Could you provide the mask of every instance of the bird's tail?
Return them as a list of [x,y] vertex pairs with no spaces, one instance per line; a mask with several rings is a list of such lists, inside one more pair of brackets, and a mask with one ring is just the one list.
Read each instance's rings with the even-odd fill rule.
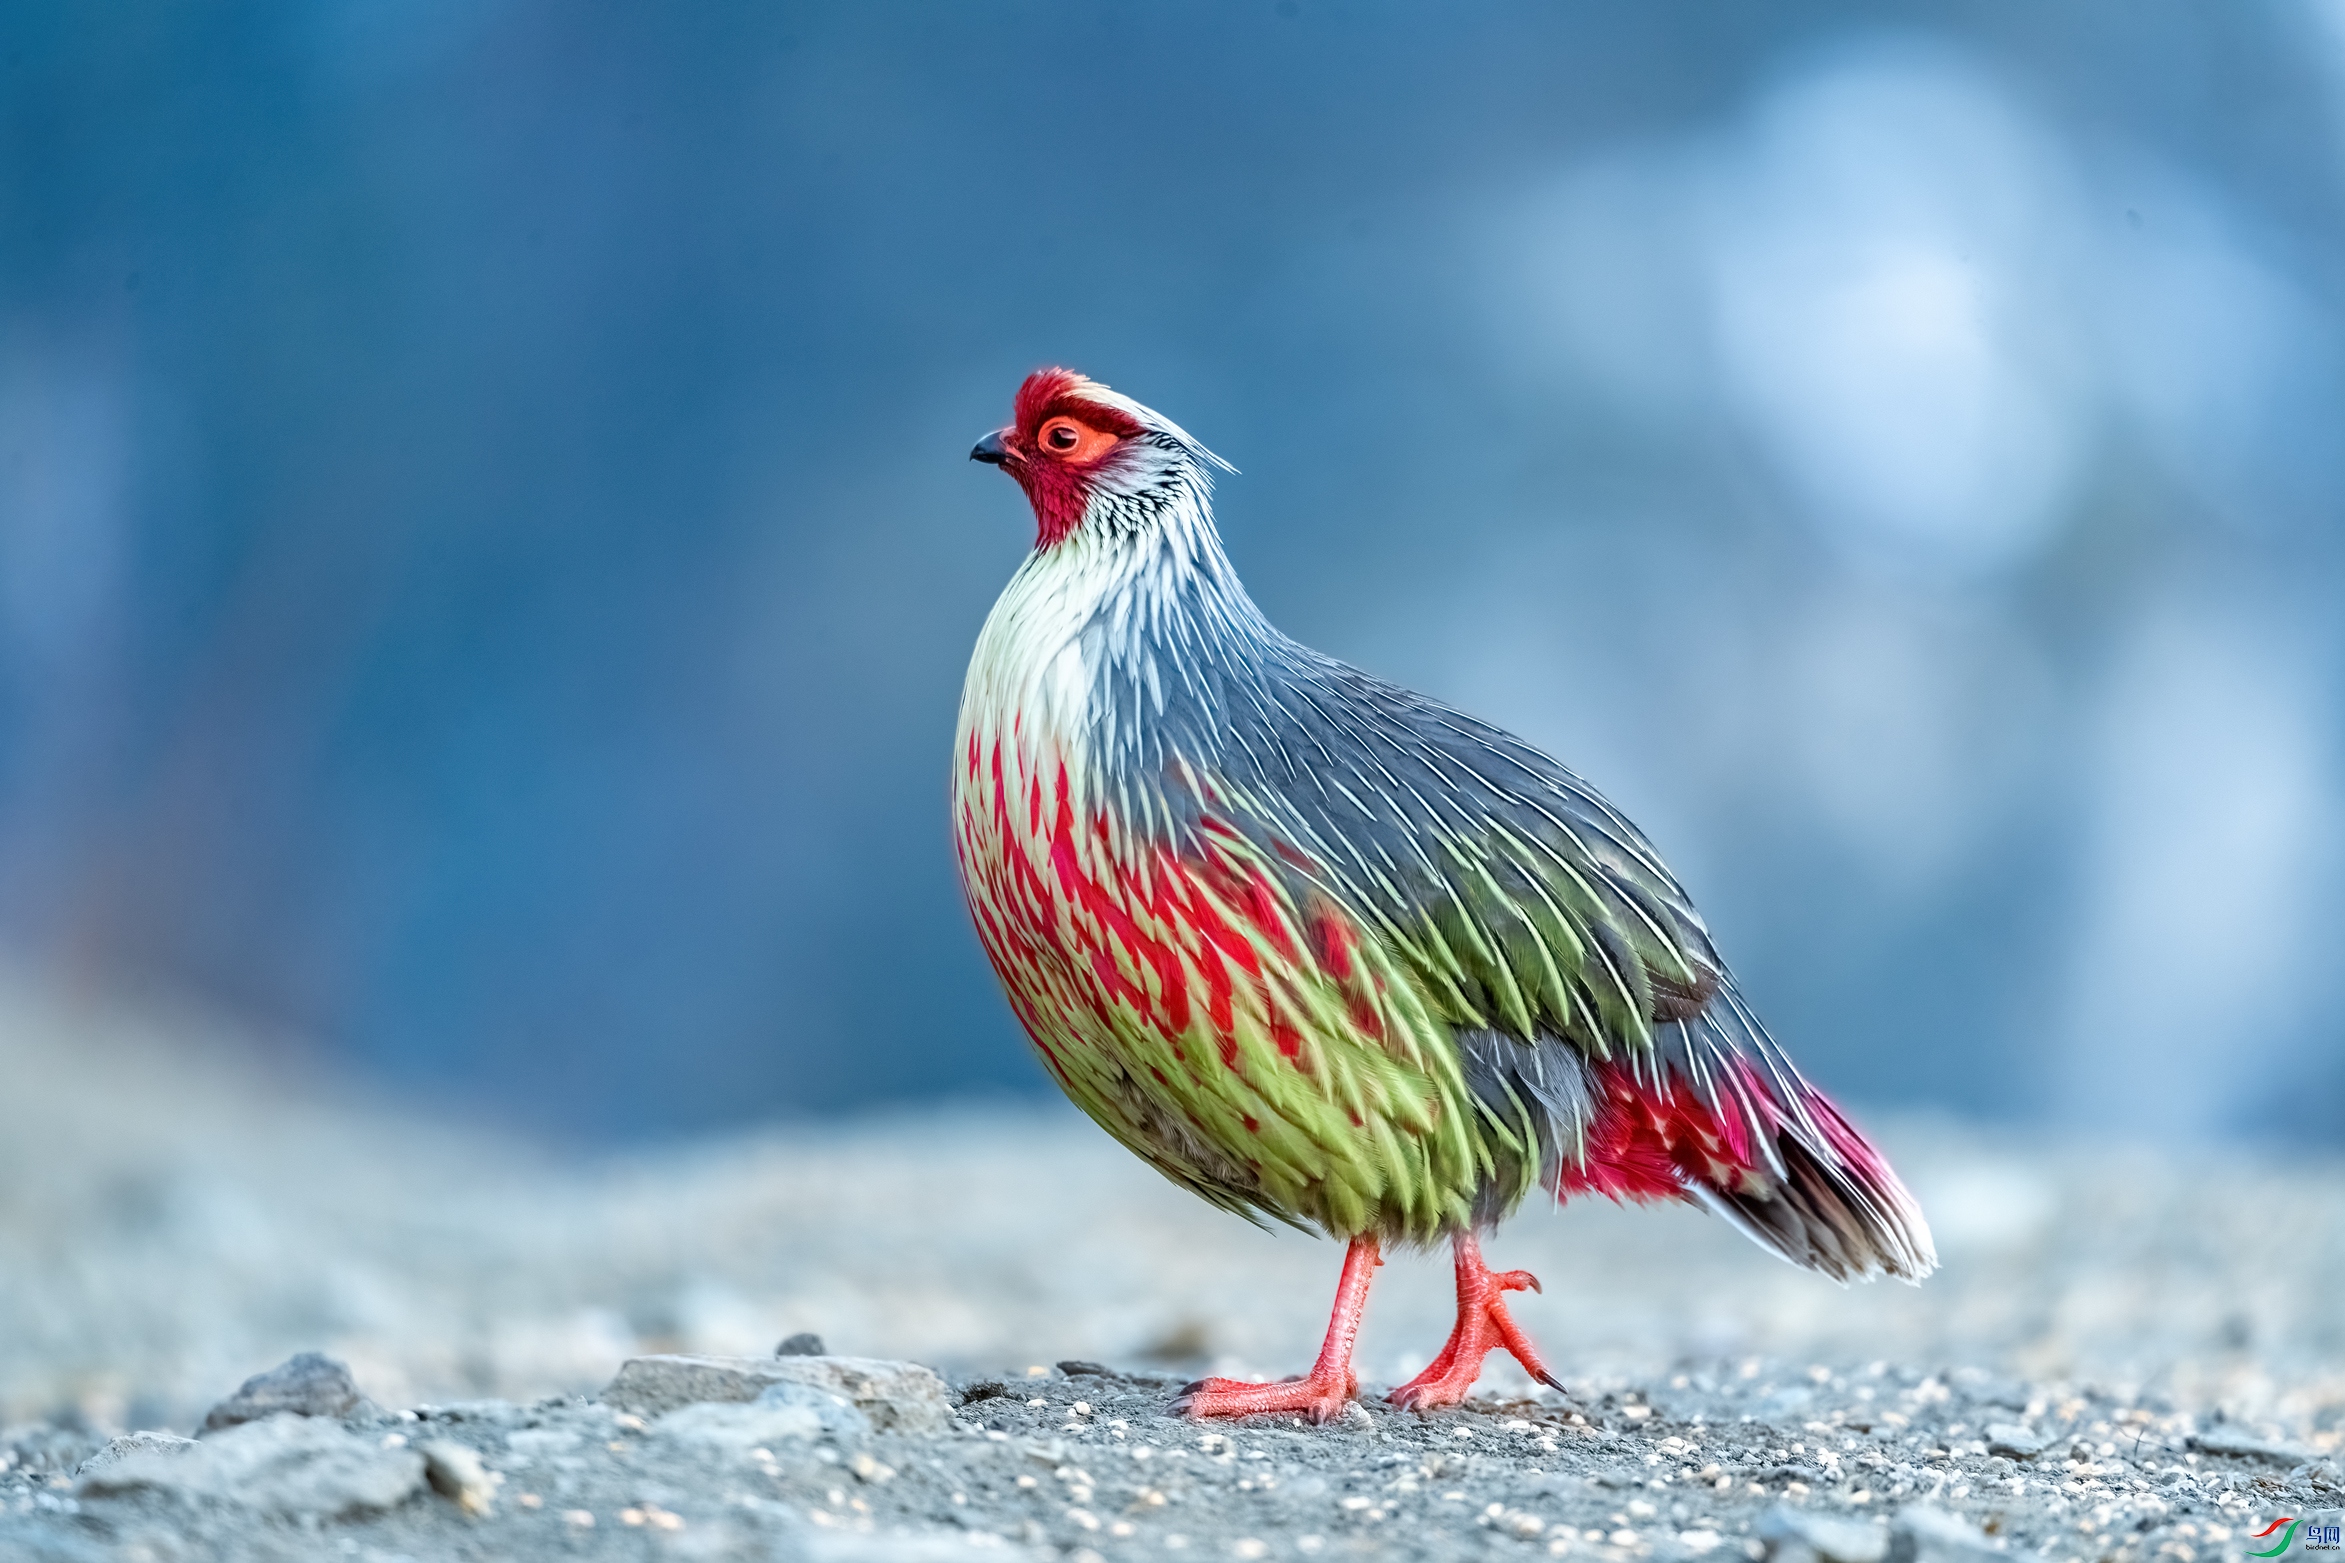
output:
[[1725,1139],[1749,1141],[1752,1154],[1678,1168],[1687,1194],[1784,1259],[1844,1281],[1884,1275],[1917,1282],[1937,1267],[1934,1243],[1921,1209],[1885,1158],[1830,1100],[1804,1080],[1729,984],[1698,1019],[1662,1030],[1678,1034],[1661,1048],[1678,1092],[1691,1091],[1727,1129]]
[[1807,1118],[1821,1133],[1787,1125],[1775,1138],[1773,1162],[1722,1179],[1686,1178],[1688,1194],[1760,1244],[1791,1262],[1845,1281],[1883,1275],[1916,1282],[1936,1268],[1934,1244],[1921,1210],[1889,1164],[1823,1095],[1809,1090],[1804,1104]]
[[1828,1098],[1808,1085],[1728,984],[1697,1015],[1656,1026],[1651,1051],[1597,1062],[1559,1041],[1528,1048],[1489,1031],[1459,1037],[1467,1073],[1495,1120],[1520,1123],[1540,1151],[1537,1168],[1519,1167],[1492,1180],[1479,1218],[1495,1221],[1531,1176],[1562,1198],[1591,1192],[1625,1200],[1684,1199],[1703,1204],[1781,1258],[1844,1281],[1885,1275],[1916,1282],[1936,1268],[1934,1245],[1921,1210],[1887,1161]]

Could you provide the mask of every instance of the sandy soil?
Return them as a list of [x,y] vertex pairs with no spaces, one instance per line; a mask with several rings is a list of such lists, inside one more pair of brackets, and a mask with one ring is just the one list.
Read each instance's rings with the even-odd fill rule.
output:
[[[1247,1429],[1215,1443],[1158,1411],[1181,1376],[1298,1372],[1314,1351],[1338,1257],[1332,1244],[1251,1229],[1167,1187],[1067,1111],[980,1108],[755,1135],[587,1164],[287,1082],[196,1022],[75,1007],[19,980],[0,997],[0,1556],[941,1556],[994,1545],[1044,1555],[1447,1556],[1492,1549],[1635,1557],[1923,1555],[1972,1543],[2066,1558],[2230,1558],[2269,1519],[2334,1505],[2345,1368],[2345,1168],[2216,1152],[2052,1144],[1911,1120],[1877,1126],[1935,1222],[1946,1269],[1924,1287],[1839,1287],[1785,1267],[1693,1210],[1530,1210],[1490,1243],[1492,1262],[1537,1271],[1547,1290],[1515,1304],[1574,1392],[1568,1405],[1495,1361],[1477,1406],[1433,1420],[1379,1413],[1339,1430]],[[464,1443],[501,1482],[479,1515],[424,1484],[385,1512],[254,1508],[232,1492],[100,1491],[73,1471],[118,1431],[188,1431],[246,1376],[313,1347],[346,1360],[375,1407],[331,1427],[339,1439]],[[594,1397],[628,1355],[663,1350],[762,1355],[792,1332],[818,1331],[832,1351],[935,1365],[958,1397],[992,1382],[939,1432],[830,1432],[718,1455]],[[1447,1266],[1404,1254],[1381,1272],[1363,1343],[1363,1378],[1391,1384],[1424,1362],[1448,1331]],[[1795,1533],[1796,1517],[1853,1517],[1864,1534]],[[2026,1458],[1989,1448],[1990,1427],[2042,1442]],[[1114,1366],[1107,1378],[1049,1366],[1078,1358]]]

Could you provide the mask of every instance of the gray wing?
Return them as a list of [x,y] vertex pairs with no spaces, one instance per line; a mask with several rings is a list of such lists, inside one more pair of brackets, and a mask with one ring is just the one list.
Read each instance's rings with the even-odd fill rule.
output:
[[1212,742],[1223,819],[1250,835],[1296,882],[1337,899],[1383,937],[1454,1032],[1468,1079],[1488,1115],[1537,1156],[1517,1175],[1557,1188],[1588,1168],[1591,1136],[1618,1132],[1604,1098],[1627,1087],[1667,1102],[1689,1092],[1718,1130],[1710,1145],[1675,1147],[1681,1189],[1789,1260],[1840,1277],[1882,1272],[1918,1277],[1935,1263],[1918,1210],[1879,1156],[1796,1071],[1742,998],[1687,892],[1639,829],[1571,770],[1506,731],[1295,645],[1274,676],[1225,686]]

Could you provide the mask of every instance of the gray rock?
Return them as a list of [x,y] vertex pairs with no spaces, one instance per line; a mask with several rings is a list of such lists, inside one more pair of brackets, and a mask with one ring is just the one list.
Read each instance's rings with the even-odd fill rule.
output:
[[857,1408],[876,1429],[925,1432],[945,1426],[951,1409],[942,1380],[929,1368],[912,1363],[849,1357],[780,1357],[769,1359],[659,1354],[628,1359],[602,1395],[605,1402],[654,1415],[698,1403],[752,1402],[776,1384],[795,1383],[836,1396]]
[[2259,1437],[2234,1426],[2219,1425],[2189,1438],[2188,1447],[2199,1452],[2235,1458],[2251,1459],[2271,1464],[2292,1467],[2320,1458],[2317,1451],[2285,1441]]
[[2004,1423],[1988,1425],[1983,1432],[1990,1454],[2020,1460],[2033,1460],[2049,1446],[2050,1438],[2018,1424]]
[[696,1403],[668,1412],[653,1424],[654,1435],[688,1443],[744,1452],[756,1447],[827,1438],[844,1442],[858,1440],[871,1432],[870,1418],[846,1399],[793,1381],[773,1384],[750,1403]]
[[1882,1563],[1889,1555],[1890,1541],[1886,1530],[1874,1525],[1779,1505],[1763,1516],[1756,1530],[1772,1563]]
[[820,1357],[827,1354],[823,1340],[819,1335],[811,1332],[800,1332],[786,1338],[777,1345],[775,1355],[779,1357],[804,1356]]
[[655,1415],[700,1402],[741,1403],[751,1401],[773,1384],[789,1381],[780,1369],[784,1358],[762,1359],[674,1354],[629,1357],[600,1396],[604,1402],[642,1413]]
[[2008,1563],[2012,1555],[1999,1550],[1991,1539],[1965,1520],[1928,1504],[1911,1504],[1901,1510],[1890,1524],[1888,1563],[1983,1563],[1990,1559]]
[[139,1431],[113,1438],[105,1446],[80,1464],[74,1474],[78,1477],[107,1471],[131,1455],[146,1454],[173,1455],[192,1450],[197,1447],[195,1439],[158,1431]]
[[213,1406],[202,1423],[204,1432],[213,1432],[285,1413],[316,1417],[342,1418],[353,1414],[364,1402],[346,1364],[317,1352],[304,1352],[265,1372],[247,1379],[235,1393]]
[[354,1434],[331,1422],[284,1414],[232,1427],[187,1448],[169,1446],[126,1452],[111,1463],[80,1478],[77,1495],[95,1497],[152,1489],[294,1517],[331,1518],[394,1507],[419,1491],[425,1480],[425,1457],[414,1449]]

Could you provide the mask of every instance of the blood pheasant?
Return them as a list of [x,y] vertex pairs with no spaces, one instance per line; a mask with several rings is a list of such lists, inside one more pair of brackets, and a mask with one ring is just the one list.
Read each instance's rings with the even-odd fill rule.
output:
[[1167,1177],[1222,1208],[1320,1229],[1350,1241],[1325,1346],[1307,1377],[1265,1385],[1206,1379],[1175,1403],[1191,1415],[1340,1414],[1357,1388],[1351,1349],[1381,1246],[1448,1240],[1455,1252],[1459,1317],[1445,1350],[1391,1399],[1423,1409],[1462,1400],[1494,1347],[1557,1384],[1503,1304],[1534,1278],[1485,1268],[1476,1238],[1534,1192],[1698,1201],[1786,1259],[1837,1278],[1926,1275],[1936,1262],[1923,1216],[1884,1159],[1795,1069],[1741,997],[1687,894],[1640,832],[1581,779],[1518,737],[1312,651],[1274,629],[1239,583],[1210,516],[1214,455],[1170,420],[1079,375],[1052,368],[1020,387],[1013,422],[970,452],[1014,476],[1033,504],[1038,541],[986,620],[966,679],[954,764],[955,837],[964,889],[986,950],[1045,1066],[1086,1114]]

